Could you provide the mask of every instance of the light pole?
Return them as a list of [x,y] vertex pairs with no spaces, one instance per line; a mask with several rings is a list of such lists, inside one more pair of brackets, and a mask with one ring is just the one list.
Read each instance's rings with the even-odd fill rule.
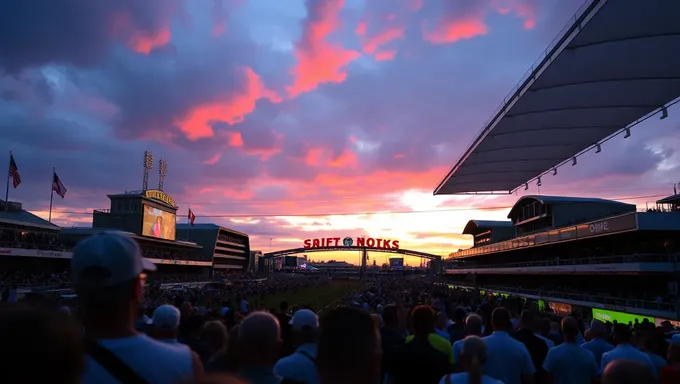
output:
[[270,238],[269,247],[269,251],[271,254],[272,248],[272,242],[273,238]]

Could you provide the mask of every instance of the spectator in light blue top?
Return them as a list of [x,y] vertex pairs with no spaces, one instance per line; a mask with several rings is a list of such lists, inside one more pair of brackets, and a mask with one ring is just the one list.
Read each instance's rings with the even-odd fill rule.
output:
[[484,371],[490,376],[507,384],[520,384],[524,382],[533,382],[533,375],[536,371],[531,357],[525,345],[511,337],[509,333],[513,327],[510,314],[504,307],[498,307],[492,313],[492,324],[494,331],[491,335],[483,338],[487,348],[487,360],[484,366]]
[[622,359],[639,362],[648,368],[654,374],[656,374],[656,370],[650,359],[645,353],[640,351],[631,344],[632,332],[628,326],[624,324],[616,324],[614,327],[614,339],[617,345],[614,349],[602,355],[600,369],[602,373],[611,362]]
[[[465,332],[465,336],[477,336],[481,337],[482,333],[483,323],[483,319],[479,315],[475,314],[471,314],[466,317],[464,330]],[[462,348],[463,347],[464,339],[462,339],[455,342],[452,347],[455,361],[457,362],[461,361],[459,359]]]
[[177,338],[181,315],[179,309],[171,305],[161,305],[154,311],[151,322],[152,326],[152,336],[159,341],[171,344],[179,344]]
[[301,309],[295,312],[290,322],[294,343],[299,346],[296,351],[292,354],[279,360],[274,367],[274,373],[281,377],[298,383],[315,384],[319,383],[318,373],[316,367],[317,345],[319,323],[317,315],[313,311],[306,309]]
[[610,351],[614,349],[614,346],[608,343],[604,338],[605,329],[605,325],[601,320],[593,319],[589,331],[592,340],[585,343],[581,344],[581,347],[591,352],[595,358],[596,362],[600,364],[603,354]]
[[466,384],[470,383],[489,384],[503,384],[503,383],[487,375],[483,374],[482,367],[486,361],[487,355],[487,348],[485,342],[477,336],[469,336],[462,340],[462,348],[460,356],[460,365],[462,372],[458,373],[449,374],[445,376],[440,380],[439,384]]
[[434,330],[436,334],[448,341],[451,342],[449,333],[446,330],[448,318],[445,312],[438,312],[436,317]]
[[558,346],[550,349],[543,364],[543,367],[550,377],[552,375],[552,382],[556,384],[572,384],[591,383],[598,375],[598,365],[592,352],[584,348],[581,348],[577,342],[579,331],[578,324],[575,319],[569,317],[562,320],[561,326],[564,342]]

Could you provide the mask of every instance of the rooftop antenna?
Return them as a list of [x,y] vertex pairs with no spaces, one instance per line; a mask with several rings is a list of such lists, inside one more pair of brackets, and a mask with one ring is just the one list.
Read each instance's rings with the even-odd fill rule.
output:
[[159,162],[159,175],[158,190],[163,191],[164,183],[165,176],[167,175],[167,162],[164,160],[162,158]]
[[144,154],[144,158],[143,165],[144,169],[143,178],[143,186],[142,190],[144,191],[148,190],[148,184],[149,170],[153,168],[153,154],[149,151],[145,151]]

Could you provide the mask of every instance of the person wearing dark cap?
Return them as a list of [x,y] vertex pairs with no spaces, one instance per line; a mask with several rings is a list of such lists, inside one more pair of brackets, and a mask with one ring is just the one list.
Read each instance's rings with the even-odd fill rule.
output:
[[632,331],[627,325],[618,323],[614,325],[613,334],[616,347],[612,350],[603,354],[602,357],[600,366],[601,372],[604,372],[608,364],[621,359],[635,361],[649,368],[649,369],[654,375],[656,371],[653,364],[647,355],[636,348],[631,344],[632,336]]
[[143,296],[146,273],[156,270],[155,265],[143,257],[139,245],[129,236],[120,232],[103,232],[82,240],[74,249],[71,261],[71,277],[83,310],[83,324],[85,329],[86,347],[88,356],[82,382],[99,384],[112,383],[171,383],[201,378],[203,369],[200,359],[187,348],[183,349],[157,341],[136,332],[134,324]]

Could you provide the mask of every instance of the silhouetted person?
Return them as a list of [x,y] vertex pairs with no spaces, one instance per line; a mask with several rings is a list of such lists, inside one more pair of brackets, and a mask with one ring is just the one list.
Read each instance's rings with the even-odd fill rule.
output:
[[20,305],[3,308],[0,312],[0,339],[2,343],[0,357],[3,367],[0,382],[7,384],[29,384],[34,383],[75,384],[80,382],[85,363],[81,332],[71,318],[60,313],[40,308]]
[[603,384],[653,384],[657,382],[649,367],[637,361],[622,359],[618,359],[608,363],[602,375],[601,382]]
[[239,325],[239,331],[237,337],[237,343],[239,354],[239,360],[240,364],[239,375],[243,378],[255,384],[280,383],[282,379],[274,374],[273,368],[277,361],[280,353],[281,343],[281,333],[278,319],[273,315],[267,312],[261,311],[257,311],[251,313],[243,319]]
[[321,384],[375,384],[380,382],[380,363],[382,355],[379,334],[369,313],[360,309],[352,307],[340,307],[329,311],[320,319],[320,335],[318,345],[317,365]]

